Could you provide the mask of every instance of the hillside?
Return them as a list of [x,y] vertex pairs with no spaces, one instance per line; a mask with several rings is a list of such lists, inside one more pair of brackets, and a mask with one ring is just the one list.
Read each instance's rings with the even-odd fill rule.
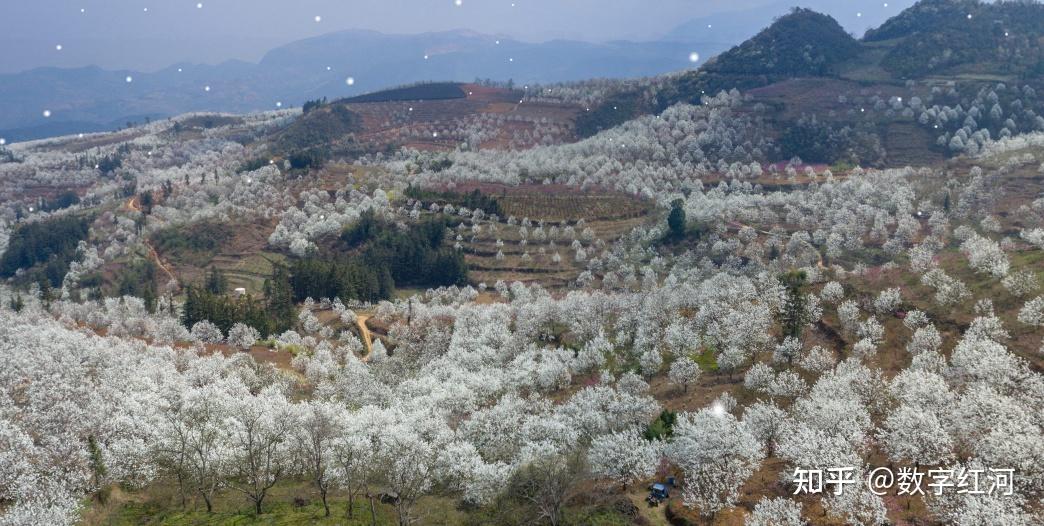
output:
[[[993,503],[1016,524],[1039,524],[1039,405],[1044,272],[1041,134],[990,143],[981,156],[923,160],[913,169],[882,170],[777,162],[788,132],[774,120],[791,109],[754,110],[742,95],[721,94],[698,106],[678,106],[584,140],[515,149],[409,148],[383,156],[340,153],[313,166],[250,163],[295,127],[345,126],[349,135],[366,134],[365,121],[404,102],[310,104],[308,114],[286,111],[236,117],[195,115],[114,133],[14,145],[0,167],[0,232],[13,250],[0,291],[0,341],[9,360],[0,380],[19,440],[10,442],[14,454],[30,458],[3,484],[20,489],[0,513],[52,519],[36,523],[101,525],[160,524],[546,524],[529,494],[558,480],[552,505],[568,525],[738,524],[789,516],[813,526],[834,526],[869,516],[868,524],[988,522],[998,510],[955,490],[946,501],[925,495],[866,495],[855,510],[831,494],[797,495],[790,473],[825,461],[816,439],[852,465],[911,467],[980,462],[980,456],[1020,466],[1013,491],[1028,497]],[[366,491],[330,485],[301,460],[309,429],[340,451],[352,446],[353,477]],[[846,80],[817,78],[776,83],[748,93],[765,103],[841,92],[869,98]],[[264,495],[239,491],[253,448],[237,438],[256,432],[267,438],[274,464],[257,468],[267,485]],[[505,93],[463,85],[470,98],[422,102],[429,117],[452,121],[466,102],[491,106]],[[208,463],[168,461],[185,451],[180,429],[207,430]],[[45,487],[68,497],[44,509],[28,508],[23,491]],[[673,478],[676,485],[659,507],[646,505],[647,485]],[[692,482],[710,471],[728,480],[728,496]],[[906,449],[912,434],[945,438],[929,452]],[[829,101],[837,125],[858,125],[844,101]],[[50,422],[60,445],[34,441],[28,431]],[[45,213],[37,209],[43,194],[75,188],[84,199],[48,199]],[[741,464],[691,463],[694,454],[716,459],[724,447]],[[82,152],[121,159],[94,169]]]
[[1037,42],[1044,37],[1044,6],[1038,3],[922,0],[856,41],[830,17],[805,9],[796,9],[745,42],[716,57],[697,70],[674,76],[653,85],[620,91],[578,118],[577,131],[585,137],[645,114],[655,114],[676,103],[693,103],[724,90],[737,89],[748,94],[748,107],[766,109],[774,130],[784,130],[784,152],[809,161],[832,163],[842,158],[861,164],[900,166],[911,160],[935,159],[981,146],[983,139],[1043,128],[1037,117],[1044,109],[1034,93],[1044,85],[1038,72],[1041,56]]
[[795,8],[792,12],[779,18],[771,25],[750,39],[722,54],[702,68],[702,72],[712,75],[763,75],[770,77],[824,76],[835,72],[835,66],[854,57],[860,50],[858,42],[852,37],[831,17],[806,9]]
[[417,85],[374,92],[344,99],[344,102],[353,103],[407,101],[440,100],[465,98],[467,94],[457,83],[426,83]]
[[764,5],[695,18],[679,25],[670,30],[662,39],[689,42],[713,41],[722,42],[742,42],[752,37],[769,25],[778,17],[796,6],[828,14],[840,23],[852,35],[862,35],[869,29],[878,27],[886,21],[914,3],[917,0],[895,0],[885,3],[875,0],[848,0],[842,3],[835,0],[778,0]]
[[578,128],[584,136],[614,126],[642,114],[659,112],[672,104],[680,102],[694,103],[700,101],[704,95],[713,95],[723,90],[736,89],[745,90],[796,77],[836,75],[840,65],[859,54],[861,45],[853,38],[831,17],[806,9],[795,8],[750,39],[712,59],[698,70],[684,73],[657,88],[655,95],[637,90],[621,93],[579,118]]
[[267,146],[262,161],[272,158],[293,160],[293,154],[308,153],[298,164],[310,164],[332,158],[356,158],[367,153],[392,152],[401,147],[447,152],[458,148],[512,150],[529,148],[537,145],[570,142],[576,139],[574,120],[583,110],[577,104],[552,101],[522,101],[525,91],[479,84],[441,83],[422,83],[333,101],[317,100],[306,103],[306,113],[286,127],[266,136],[263,141]]
[[855,41],[832,19],[806,9],[799,9],[777,20],[762,32],[711,61],[699,70],[680,77],[667,97],[669,101],[698,100],[699,95],[733,87],[744,89],[786,79],[814,76],[837,76],[867,83],[898,83],[910,78],[932,77],[935,81],[1039,81],[1043,56],[1038,42],[1044,37],[1044,5],[1034,2],[1003,2],[987,3],[976,0],[922,0],[875,28],[869,29],[862,41]]
[[889,41],[890,50],[881,62],[883,68],[900,77],[919,78],[932,75],[997,76],[1019,79],[1039,78],[1044,72],[1044,55],[1039,42],[1044,34],[1044,5],[1036,2],[983,2],[976,0],[923,0],[876,29],[867,32],[865,41],[872,43]]

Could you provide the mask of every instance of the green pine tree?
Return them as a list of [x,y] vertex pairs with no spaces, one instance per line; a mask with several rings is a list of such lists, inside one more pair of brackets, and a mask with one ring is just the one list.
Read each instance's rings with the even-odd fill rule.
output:
[[686,225],[686,213],[683,207],[683,202],[680,198],[672,202],[672,208],[667,219],[670,237],[677,240],[685,237]]

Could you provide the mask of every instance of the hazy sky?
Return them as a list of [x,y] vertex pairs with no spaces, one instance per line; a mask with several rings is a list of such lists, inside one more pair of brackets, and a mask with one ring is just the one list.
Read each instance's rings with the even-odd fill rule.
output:
[[[257,61],[268,49],[297,39],[345,29],[372,29],[385,32],[410,33],[456,29],[468,29],[535,41],[559,38],[599,41],[617,39],[646,40],[658,37],[684,21],[701,16],[769,4],[779,0],[461,0],[459,7],[454,0],[0,0],[0,72],[12,72],[43,66],[73,67],[93,64],[113,69],[156,70],[176,62],[215,63],[230,59]],[[847,7],[859,0],[836,0],[837,5]]]

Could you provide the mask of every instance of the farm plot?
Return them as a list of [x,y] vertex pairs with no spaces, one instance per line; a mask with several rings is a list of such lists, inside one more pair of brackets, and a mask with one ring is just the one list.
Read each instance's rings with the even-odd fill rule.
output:
[[471,85],[461,85],[465,98],[433,100],[396,100],[361,102],[348,101],[345,105],[349,110],[362,117],[363,129],[357,136],[360,141],[378,144],[397,144],[421,150],[452,150],[464,144],[473,149],[522,149],[543,144],[556,144],[576,140],[574,120],[581,108],[574,105],[522,102],[520,93],[508,90]]
[[[588,268],[586,263],[635,228],[655,221],[654,206],[650,203],[625,195],[605,192],[587,193],[563,189],[560,193],[544,185],[506,190],[497,199],[504,213],[496,222],[464,220],[447,242],[456,245],[463,251],[470,270],[471,282],[491,285],[501,280],[508,282],[538,283],[549,288],[561,288],[569,286]],[[496,189],[485,188],[485,192],[495,195]]]
[[172,244],[156,246],[159,257],[170,265],[175,276],[182,284],[197,284],[202,282],[208,270],[213,269],[222,271],[227,279],[230,289],[243,288],[252,294],[257,295],[261,293],[265,279],[271,275],[274,265],[282,262],[286,259],[282,254],[266,251],[267,239],[275,225],[249,222],[240,222],[227,227],[227,235],[218,236],[211,244],[194,251],[190,246],[186,247]]

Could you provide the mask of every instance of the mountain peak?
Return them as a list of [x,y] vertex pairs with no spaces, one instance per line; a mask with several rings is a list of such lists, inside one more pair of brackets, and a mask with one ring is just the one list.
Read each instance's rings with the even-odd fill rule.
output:
[[752,38],[728,51],[706,67],[707,72],[725,74],[764,75],[795,77],[825,75],[838,63],[856,55],[860,49],[859,43],[832,17],[807,9],[795,8],[789,13],[776,19],[772,24]]
[[922,0],[878,28],[867,32],[865,41],[891,48],[882,61],[882,68],[901,77],[914,78],[926,75],[966,74],[1037,78],[1044,72],[1044,56],[1038,43],[1044,32],[1044,5],[1038,2],[1019,1],[989,3],[976,0]]

